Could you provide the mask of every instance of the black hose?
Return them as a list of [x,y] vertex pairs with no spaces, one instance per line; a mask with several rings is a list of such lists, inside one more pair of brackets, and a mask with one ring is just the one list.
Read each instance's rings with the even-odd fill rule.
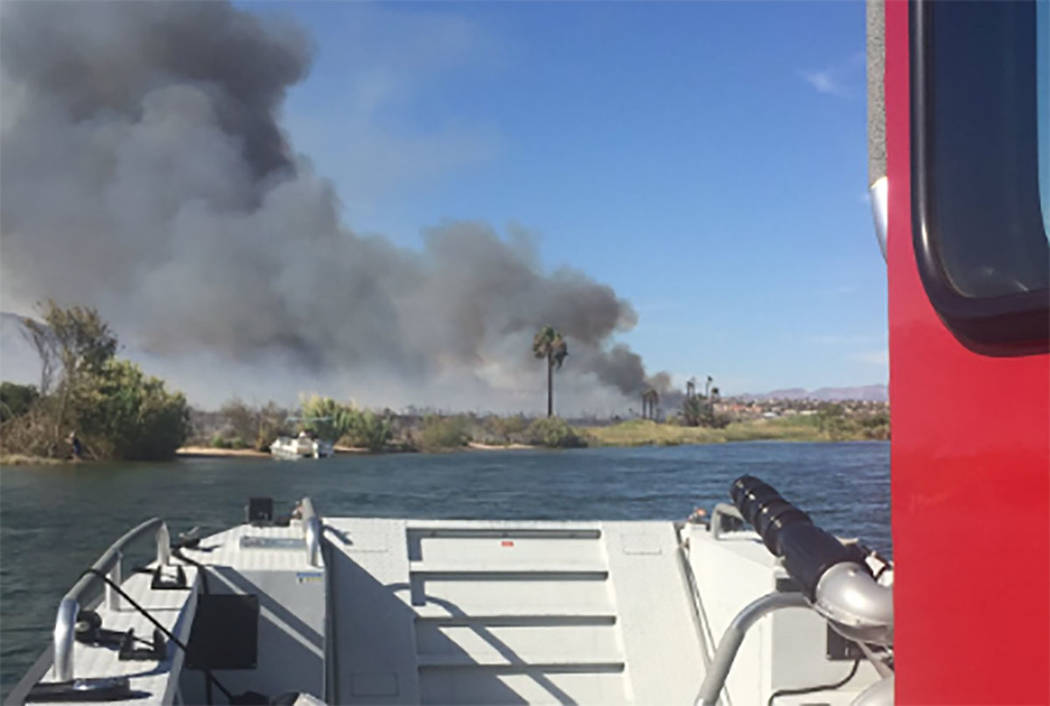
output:
[[775,691],[769,698],[767,702],[767,706],[772,706],[775,699],[782,696],[797,695],[807,694],[816,692],[841,688],[853,678],[858,670],[860,659],[856,659],[853,663],[851,670],[842,680],[834,683],[794,689],[783,689]]

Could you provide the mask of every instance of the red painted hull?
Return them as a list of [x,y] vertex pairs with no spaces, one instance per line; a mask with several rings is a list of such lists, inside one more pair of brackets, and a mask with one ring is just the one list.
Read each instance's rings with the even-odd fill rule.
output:
[[1050,704],[1050,355],[991,357],[972,352],[957,341],[934,311],[920,281],[912,241],[909,105],[909,16],[907,3],[890,1],[886,6],[886,114],[889,191],[888,269],[889,273],[890,395],[892,406],[892,498],[895,565],[895,631],[896,699],[899,704]]

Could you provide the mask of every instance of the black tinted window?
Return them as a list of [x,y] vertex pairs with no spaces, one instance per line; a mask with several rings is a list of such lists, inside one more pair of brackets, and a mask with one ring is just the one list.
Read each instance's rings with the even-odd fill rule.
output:
[[1044,53],[1048,51],[1045,8],[1037,8],[1035,2],[930,2],[926,38],[927,198],[929,238],[947,283],[962,297],[989,298],[1048,289],[1050,282],[1050,254],[1040,188],[1040,153],[1045,161],[1045,147],[1040,149],[1050,122],[1046,112]]

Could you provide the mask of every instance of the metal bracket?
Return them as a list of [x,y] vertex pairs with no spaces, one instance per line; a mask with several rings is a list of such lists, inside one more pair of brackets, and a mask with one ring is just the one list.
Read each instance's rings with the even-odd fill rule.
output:
[[176,565],[176,573],[174,578],[167,579],[163,575],[162,571],[163,567],[159,566],[153,571],[150,588],[153,590],[189,590],[184,569],[181,565]]
[[129,629],[122,637],[117,658],[121,661],[164,661],[167,657],[167,643],[159,630],[154,628],[152,646],[147,648],[135,648],[135,640],[134,629]]

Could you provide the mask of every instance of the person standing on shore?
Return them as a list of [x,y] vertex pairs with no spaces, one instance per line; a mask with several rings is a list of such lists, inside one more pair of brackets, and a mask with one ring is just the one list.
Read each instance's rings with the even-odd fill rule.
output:
[[72,448],[73,460],[82,460],[83,447],[74,429],[70,434],[68,440]]

